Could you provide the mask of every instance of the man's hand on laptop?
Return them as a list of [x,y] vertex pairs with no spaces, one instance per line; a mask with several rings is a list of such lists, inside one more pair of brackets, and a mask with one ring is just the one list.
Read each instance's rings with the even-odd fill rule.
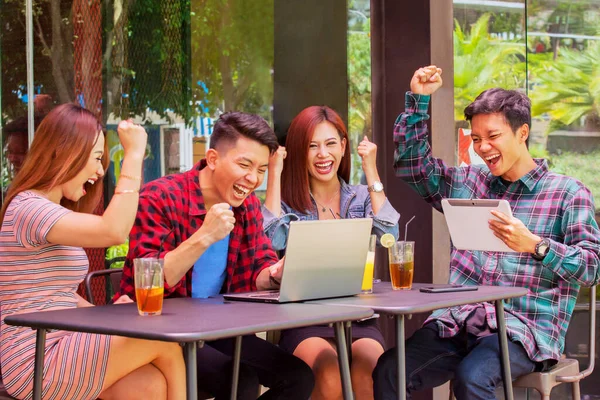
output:
[[283,270],[284,261],[285,257],[284,257],[277,262],[269,267],[269,279],[272,287],[276,288],[280,287]]

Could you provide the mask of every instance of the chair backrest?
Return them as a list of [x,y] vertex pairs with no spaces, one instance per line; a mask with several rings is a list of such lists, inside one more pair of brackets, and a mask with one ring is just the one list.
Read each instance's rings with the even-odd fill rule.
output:
[[112,287],[114,291],[118,290],[122,274],[122,269],[104,269],[102,270],[92,271],[87,274],[84,281],[86,293],[89,302],[95,305],[96,303],[93,295],[92,288],[92,281],[95,277],[104,276],[110,276],[110,280]]
[[562,382],[573,382],[578,381],[592,374],[595,366],[596,328],[596,286],[590,287],[589,314],[589,331],[588,354],[588,360],[589,358],[588,366],[585,370],[580,372],[579,374],[566,376],[557,376],[555,381]]

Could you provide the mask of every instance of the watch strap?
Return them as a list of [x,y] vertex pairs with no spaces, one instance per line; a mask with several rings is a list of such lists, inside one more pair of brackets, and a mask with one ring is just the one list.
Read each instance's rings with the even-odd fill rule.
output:
[[[368,192],[382,192],[383,190],[383,185],[381,182],[377,181],[367,187]],[[378,190],[376,190],[375,186],[379,186],[381,188]]]

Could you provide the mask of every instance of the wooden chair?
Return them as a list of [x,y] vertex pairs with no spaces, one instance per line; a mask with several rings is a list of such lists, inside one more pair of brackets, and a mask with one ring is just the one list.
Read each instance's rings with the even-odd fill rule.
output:
[[595,357],[595,339],[596,317],[596,288],[595,286],[590,289],[589,318],[589,334],[588,357],[589,361],[588,366],[585,370],[580,372],[579,363],[576,359],[563,358],[553,367],[549,371],[541,372],[535,372],[524,375],[513,382],[513,387],[527,388],[527,397],[529,400],[529,389],[532,388],[538,391],[542,397],[542,400],[550,400],[550,393],[554,387],[563,383],[572,383],[572,400],[581,400],[579,381],[590,375],[594,371]]

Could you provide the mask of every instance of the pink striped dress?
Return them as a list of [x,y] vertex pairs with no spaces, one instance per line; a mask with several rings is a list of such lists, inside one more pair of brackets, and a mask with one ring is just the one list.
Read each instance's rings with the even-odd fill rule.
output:
[[[19,193],[8,206],[0,232],[0,311],[1,315],[0,338],[0,356],[2,377],[8,393],[19,399],[28,399],[32,398],[35,343],[35,331],[26,327],[9,326],[4,323],[4,317],[22,313],[73,308],[77,305],[76,290],[88,271],[88,259],[82,248],[51,244],[47,242],[46,237],[50,229],[59,219],[70,211],[33,192]],[[43,382],[43,399],[95,399],[101,392],[106,371],[110,342],[110,336],[53,330],[47,333]]]

